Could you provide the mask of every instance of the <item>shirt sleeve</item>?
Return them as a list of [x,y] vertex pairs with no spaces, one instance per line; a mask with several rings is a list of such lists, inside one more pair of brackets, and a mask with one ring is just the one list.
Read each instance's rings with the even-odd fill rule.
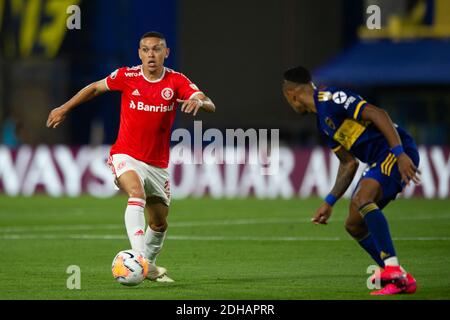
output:
[[182,99],[183,100],[188,100],[192,98],[196,95],[200,93],[202,93],[196,85],[190,81],[187,77],[182,74],[181,74],[178,79],[178,87],[177,85],[178,98]]
[[329,148],[335,153],[343,146],[337,142],[329,137],[330,136],[326,136],[326,143]]
[[108,89],[108,90],[113,91],[123,91],[125,87],[125,81],[124,68],[119,68],[112,72],[109,76],[105,78],[105,82]]
[[360,96],[350,91],[346,90],[335,90],[332,95],[332,102],[336,107],[341,108],[341,110],[345,112],[348,117],[360,121],[362,112],[367,105],[367,101]]

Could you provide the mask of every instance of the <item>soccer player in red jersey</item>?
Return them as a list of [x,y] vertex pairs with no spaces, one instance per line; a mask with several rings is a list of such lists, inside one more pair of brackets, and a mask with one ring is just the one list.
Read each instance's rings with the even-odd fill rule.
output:
[[[122,92],[121,103],[120,128],[117,139],[110,151],[109,164],[115,176],[117,186],[129,195],[128,204],[125,211],[125,225],[132,249],[143,254],[151,262],[147,278],[154,281],[171,282],[166,269],[155,265],[156,257],[162,248],[168,225],[167,220],[170,202],[170,186],[168,169],[171,127],[175,118],[177,103],[181,103],[181,111],[195,115],[201,109],[207,112],[215,112],[215,104],[184,75],[164,67],[164,63],[170,52],[164,36],[157,32],[148,32],[141,37],[138,52],[143,65],[132,67],[123,67],[114,71],[106,78],[88,85],[68,101],[50,112],[47,122],[47,127],[54,128],[61,124],[72,109],[85,102],[108,91],[118,91]],[[148,226],[145,230],[144,207],[146,208]]]

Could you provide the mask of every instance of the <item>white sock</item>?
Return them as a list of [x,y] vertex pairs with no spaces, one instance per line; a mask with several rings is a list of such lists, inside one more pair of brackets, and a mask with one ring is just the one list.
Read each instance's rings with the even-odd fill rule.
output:
[[128,236],[131,244],[132,250],[136,251],[142,254],[144,251],[144,235],[145,223],[144,210],[146,201],[142,199],[138,198],[129,198],[127,207],[125,213],[125,223]]
[[147,259],[153,264],[155,264],[156,258],[159,252],[161,251],[165,237],[166,233],[166,231],[162,232],[157,232],[153,230],[148,226],[146,230],[145,237],[145,245],[144,254]]
[[385,267],[386,266],[399,266],[398,258],[395,256],[391,257],[390,257],[384,260]]

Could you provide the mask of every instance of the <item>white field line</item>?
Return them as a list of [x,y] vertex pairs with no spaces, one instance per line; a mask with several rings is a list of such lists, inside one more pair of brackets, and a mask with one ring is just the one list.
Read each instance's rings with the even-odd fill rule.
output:
[[[169,228],[183,228],[190,227],[240,225],[276,224],[311,223],[309,218],[294,219],[286,218],[272,218],[266,219],[250,218],[249,219],[209,220],[175,222],[169,223]],[[72,225],[62,224],[64,225],[26,226],[12,226],[0,227],[0,233],[40,232],[63,231],[77,231],[100,230],[124,230],[125,226],[122,224],[111,224],[89,225]],[[388,221],[416,221],[437,220],[450,219],[450,214],[435,216],[426,215],[413,217],[388,217]],[[332,219],[331,222],[341,222],[346,219],[342,217]]]
[[[268,237],[246,236],[193,236],[173,235],[167,237],[168,240],[189,241],[257,241],[261,242],[274,241],[290,242],[315,241],[354,241],[350,238],[332,237]],[[0,235],[0,240],[120,240],[122,241],[128,238],[124,235],[109,234],[107,235],[90,235],[86,234],[68,235],[34,235],[12,234],[7,235]],[[394,237],[393,241],[450,241],[450,237]]]
[[117,224],[83,225],[71,225],[63,224],[61,225],[56,225],[36,226],[38,225],[30,226],[18,226],[4,227],[0,227],[0,233],[4,233],[27,232],[38,232],[59,231],[81,231],[86,230],[84,231],[91,230],[113,230],[125,228],[125,225]]

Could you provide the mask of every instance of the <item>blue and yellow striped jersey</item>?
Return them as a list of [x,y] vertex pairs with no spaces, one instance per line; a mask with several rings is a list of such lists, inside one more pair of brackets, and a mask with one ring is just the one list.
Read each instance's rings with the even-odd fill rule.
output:
[[[315,90],[314,97],[318,117],[317,118],[319,130],[327,136],[327,145],[335,152],[340,148],[344,148],[361,161],[367,163],[373,163],[384,153],[390,149],[387,141],[381,132],[372,124],[361,119],[361,114],[368,103],[362,97],[348,90],[332,87],[328,87],[322,90]],[[413,142],[412,138],[400,127],[396,126],[398,132],[402,141],[409,142]]]

